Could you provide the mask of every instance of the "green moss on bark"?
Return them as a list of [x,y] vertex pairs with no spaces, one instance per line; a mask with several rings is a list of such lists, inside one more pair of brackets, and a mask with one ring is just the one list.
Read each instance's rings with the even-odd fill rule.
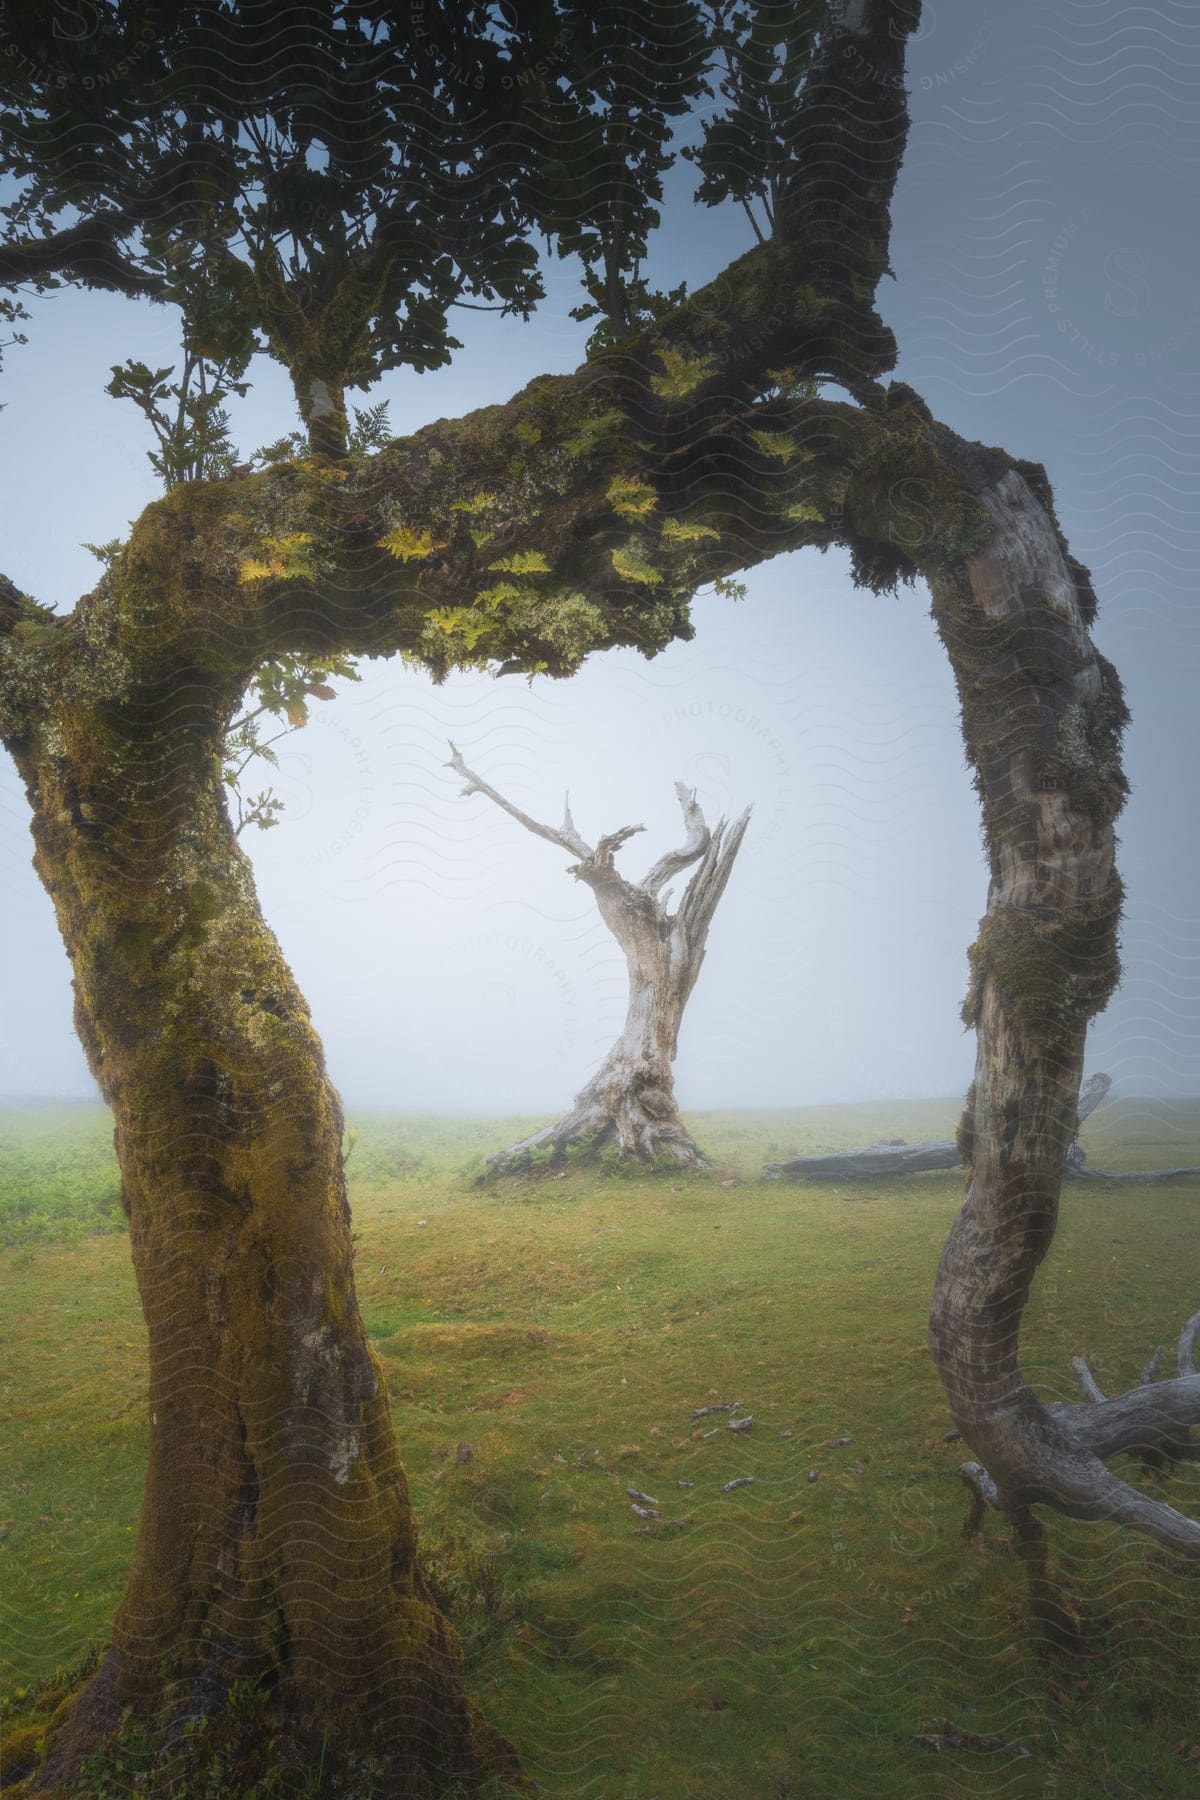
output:
[[969,951],[971,982],[961,1015],[968,1026],[978,1025],[985,983],[993,983],[1015,1025],[1028,1032],[1051,1054],[1072,1052],[1081,1030],[1107,1003],[1121,976],[1116,932],[1124,891],[1115,872],[1102,892],[1089,901],[1043,915],[1022,907],[997,906],[983,919],[978,938]]

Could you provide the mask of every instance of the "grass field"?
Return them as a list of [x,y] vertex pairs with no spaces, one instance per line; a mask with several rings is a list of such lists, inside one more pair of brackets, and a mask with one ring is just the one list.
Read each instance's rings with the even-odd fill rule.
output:
[[[350,1167],[360,1297],[368,1329],[383,1355],[424,1544],[442,1596],[465,1641],[473,1692],[518,1745],[546,1800],[791,1800],[823,1796],[1195,1794],[1200,1790],[1200,1571],[1106,1528],[1054,1526],[1054,1544],[1089,1628],[1090,1659],[1057,1669],[1035,1655],[1024,1622],[1022,1581],[997,1520],[964,1543],[960,1456],[923,1340],[926,1305],[940,1247],[962,1195],[957,1172],[870,1186],[767,1183],[765,1160],[890,1137],[949,1136],[958,1107],[950,1100],[786,1112],[706,1114],[688,1121],[716,1163],[703,1177],[638,1177],[573,1166],[562,1176],[475,1185],[486,1153],[512,1140],[525,1121],[359,1116]],[[0,1109],[0,1431],[1,1685],[19,1717],[34,1686],[102,1640],[128,1564],[146,1448],[145,1341],[119,1212],[106,1113],[82,1106]],[[1153,1188],[1067,1188],[1060,1231],[1028,1315],[1025,1368],[1043,1393],[1077,1398],[1068,1359],[1084,1351],[1105,1390],[1124,1387],[1196,1307],[1200,1183],[1180,1181]],[[1200,1102],[1107,1104],[1084,1128],[1091,1163],[1120,1169],[1200,1161]],[[1003,1739],[1007,1750],[926,1749],[932,1720]],[[1184,1509],[1200,1513],[1200,1466],[1156,1484]],[[694,1409],[735,1400],[755,1421],[744,1434]],[[626,1489],[655,1496],[666,1524],[637,1518]]]

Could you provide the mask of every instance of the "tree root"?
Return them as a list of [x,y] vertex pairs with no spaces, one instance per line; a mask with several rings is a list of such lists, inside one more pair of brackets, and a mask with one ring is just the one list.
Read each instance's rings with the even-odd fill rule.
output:
[[561,1119],[488,1158],[488,1166],[503,1174],[527,1169],[540,1152],[549,1152],[554,1161],[564,1161],[570,1147],[585,1144],[593,1154],[614,1147],[620,1156],[645,1166],[667,1161],[682,1172],[697,1172],[709,1167],[708,1162],[683,1125],[668,1096],[660,1096],[666,1104],[651,1111],[648,1094],[642,1094],[640,1107],[632,1105],[627,1096],[617,1111],[599,1104],[579,1105]]
[[1024,1411],[1019,1425],[1010,1419],[990,1432],[1002,1452],[995,1462],[996,1476],[980,1462],[964,1462],[958,1472],[973,1497],[963,1531],[969,1536],[977,1532],[987,1509],[1000,1512],[1016,1525],[1032,1504],[1045,1503],[1070,1516],[1123,1524],[1187,1557],[1200,1560],[1200,1523],[1110,1473],[1106,1460],[1122,1452],[1134,1453],[1150,1466],[1169,1467],[1180,1461],[1200,1461],[1200,1442],[1193,1430],[1200,1422],[1200,1374],[1194,1365],[1200,1311],[1185,1323],[1177,1345],[1177,1376],[1156,1381],[1160,1350],[1142,1371],[1137,1387],[1110,1399],[1102,1393],[1084,1357],[1072,1359],[1085,1398],[1082,1403],[1058,1402]]

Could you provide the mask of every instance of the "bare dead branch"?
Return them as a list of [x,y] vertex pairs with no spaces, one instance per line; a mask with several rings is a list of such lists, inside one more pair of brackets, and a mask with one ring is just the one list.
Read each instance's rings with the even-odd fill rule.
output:
[[589,873],[614,872],[614,859],[617,852],[631,837],[644,831],[644,825],[638,824],[623,827],[612,833],[606,835],[599,840],[594,852],[589,853],[585,861],[589,868],[579,868],[572,871],[585,880]]
[[1045,1503],[1068,1515],[1088,1519],[1105,1519],[1126,1525],[1191,1558],[1200,1558],[1200,1523],[1113,1475],[1105,1464],[1119,1453],[1133,1453],[1161,1463],[1200,1460],[1200,1442],[1191,1433],[1200,1423],[1200,1377],[1193,1365],[1193,1349],[1200,1326],[1199,1312],[1182,1329],[1179,1346],[1180,1377],[1155,1382],[1158,1351],[1143,1370],[1137,1386],[1112,1398],[1104,1396],[1082,1356],[1072,1359],[1086,1402],[1052,1402],[1044,1408],[1045,1427],[1028,1441],[1021,1485],[1003,1491],[981,1463],[964,1463],[958,1472],[976,1498],[965,1528],[969,1534],[977,1529],[986,1505],[1012,1519],[1031,1503]]
[[1111,1184],[1142,1185],[1152,1185],[1170,1180],[1200,1176],[1200,1165],[1145,1171],[1110,1171],[1090,1168],[1081,1165],[1068,1167],[1065,1172],[1070,1179]]
[[[814,1180],[862,1180],[934,1172],[963,1165],[964,1160],[957,1140],[937,1140],[910,1144],[886,1141],[859,1149],[800,1157],[766,1166],[764,1173],[773,1180],[785,1176]],[[1087,1168],[1085,1153],[1075,1141],[1068,1150],[1063,1177],[1074,1180],[1141,1185],[1200,1175],[1200,1165],[1145,1171],[1109,1171]],[[1112,1087],[1111,1077],[1097,1072],[1081,1086],[1077,1118],[1081,1123],[1103,1102]]]
[[956,1142],[948,1140],[908,1144],[879,1144],[856,1150],[798,1157],[784,1162],[767,1165],[764,1172],[770,1179],[785,1176],[815,1180],[862,1180],[939,1171],[962,1166],[962,1154]]
[[685,844],[678,849],[667,853],[654,864],[640,885],[648,892],[656,896],[667,882],[700,857],[708,847],[710,835],[694,790],[689,790],[683,782],[676,782],[675,788],[683,814],[687,837]]
[[531,832],[577,856],[589,859],[594,853],[576,830],[570,813],[569,804],[565,806],[563,826],[558,829],[539,823],[514,805],[466,765],[456,745],[448,739],[452,753],[448,765],[467,782],[463,794],[482,793]]
[[1072,1359],[1072,1364],[1086,1399],[1094,1403],[1103,1402],[1106,1398],[1093,1377],[1087,1363],[1083,1357],[1077,1356]]
[[723,818],[712,831],[702,858],[683,895],[676,916],[691,941],[696,942],[706,935],[717,906],[723,894],[750,821],[753,808],[749,806],[731,827]]

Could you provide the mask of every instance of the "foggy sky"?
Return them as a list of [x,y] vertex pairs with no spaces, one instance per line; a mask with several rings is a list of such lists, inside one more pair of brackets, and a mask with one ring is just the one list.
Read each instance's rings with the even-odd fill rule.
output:
[[[953,685],[920,586],[883,600],[854,590],[842,555],[785,555],[748,576],[745,602],[698,597],[695,638],[648,662],[625,650],[595,658],[569,683],[454,675],[441,689],[397,663],[370,663],[285,744],[274,784],[288,802],[278,829],[248,835],[263,905],[308,998],[346,1102],[401,1109],[553,1111],[565,1105],[616,1037],[624,1011],[624,964],[562,852],[525,832],[444,768],[452,736],[471,766],[528,812],[558,823],[565,787],[585,838],[642,821],[620,864],[637,875],[682,836],[673,782],[693,785],[709,817],[754,803],[754,820],[717,916],[681,1037],[676,1086],[683,1107],[798,1104],[961,1091],[970,1078],[974,1043],[958,1021],[969,944],[987,897],[976,802],[964,764]],[[1047,463],[1072,549],[1092,567],[1102,607],[1095,637],[1122,674],[1134,716],[1126,747],[1134,792],[1120,829],[1127,902],[1124,985],[1094,1030],[1088,1066],[1107,1069],[1125,1094],[1200,1093],[1200,908],[1196,902],[1197,631],[1195,494],[1200,430],[1200,297],[1191,187],[1200,14],[1185,0],[1142,6],[1106,0],[934,0],[911,56],[913,131],[895,206],[894,269],[880,303],[901,344],[899,374],[957,431]],[[31,305],[30,345],[7,352],[0,420],[6,510],[0,564],[22,588],[67,610],[99,569],[80,543],[119,536],[157,491],[138,415],[102,393],[111,364],[131,355],[165,365],[178,344],[172,314],[109,295],[62,293]],[[28,809],[10,763],[0,766],[0,893],[6,916],[0,1014],[0,1094],[58,1096],[94,1093],[71,1026],[69,972],[48,901],[31,870]],[[550,263],[547,301],[530,324],[457,312],[462,349],[449,371],[383,380],[395,432],[505,398],[532,376],[576,367],[588,329],[566,316],[580,298],[576,269]],[[652,272],[662,286],[701,283],[747,244],[744,220],[690,207],[688,170],[676,176]],[[243,454],[295,427],[283,370],[259,358],[251,395],[232,410]]]

